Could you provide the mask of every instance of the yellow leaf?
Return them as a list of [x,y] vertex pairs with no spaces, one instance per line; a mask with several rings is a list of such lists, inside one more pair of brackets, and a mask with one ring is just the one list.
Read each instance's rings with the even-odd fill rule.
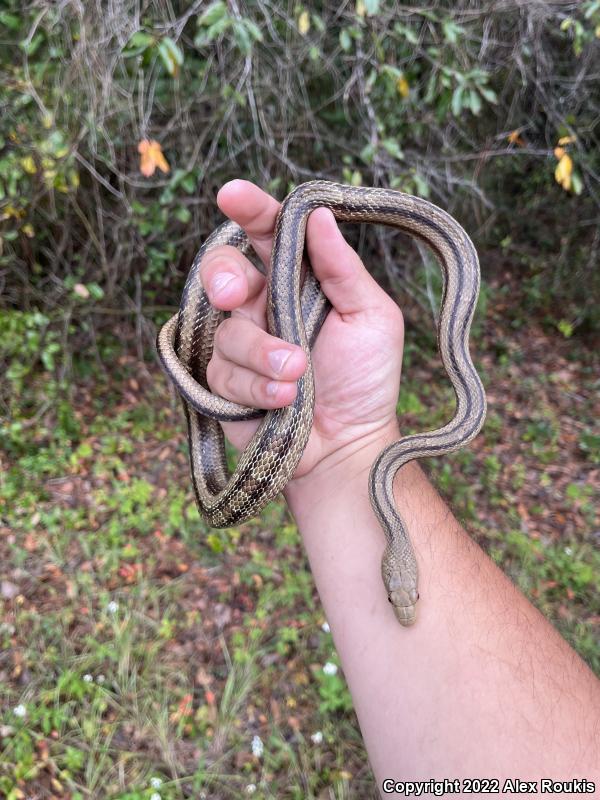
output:
[[12,217],[18,220],[23,217],[25,213],[23,209],[18,209],[11,205],[7,205],[3,210],[0,216],[0,220],[4,220],[8,219]]
[[33,238],[34,234],[34,229],[31,223],[26,223],[21,229],[24,234],[29,238]]
[[403,98],[408,98],[410,91],[410,87],[406,78],[403,74],[400,78],[398,78],[396,86],[399,93]]
[[561,137],[558,141],[558,145],[561,146],[569,144],[575,142],[577,137],[573,135],[569,136],[567,136]]
[[355,9],[358,17],[362,18],[365,16],[366,10],[364,2],[364,0],[357,0]]
[[38,171],[34,160],[32,156],[25,156],[21,161],[21,165],[26,173],[30,174],[34,174]]
[[598,25],[595,30],[595,36],[600,39],[600,25]]
[[144,139],[138,143],[138,151],[141,155],[140,166],[140,170],[145,177],[149,177],[153,175],[157,167],[164,173],[168,173],[170,169],[169,165],[164,156],[160,143],[154,140],[150,140]]
[[298,28],[300,33],[304,36],[309,31],[310,27],[310,19],[308,11],[304,10],[300,15],[298,21]]
[[573,167],[573,162],[569,155],[565,153],[560,159],[555,171],[555,179],[567,192],[571,187],[571,178]]
[[560,147],[556,147],[554,150],[554,154],[557,159],[559,160],[564,156],[565,152],[564,148]]

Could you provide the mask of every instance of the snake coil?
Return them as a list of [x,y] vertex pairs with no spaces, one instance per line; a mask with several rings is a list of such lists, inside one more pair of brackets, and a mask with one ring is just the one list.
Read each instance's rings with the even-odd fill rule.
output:
[[[416,620],[418,568],[408,533],[394,502],[393,481],[397,470],[411,460],[445,454],[463,447],[477,435],[484,423],[486,406],[484,390],[469,353],[469,333],[479,291],[480,274],[477,255],[469,236],[454,218],[430,202],[394,190],[350,186],[314,180],[299,186],[284,200],[277,219],[268,281],[267,316],[269,333],[304,349],[309,364],[299,381],[296,398],[290,406],[265,412],[231,402],[210,393],[205,373],[212,354],[215,332],[225,314],[211,306],[200,279],[200,264],[205,254],[217,246],[233,245],[246,254],[251,248],[245,233],[235,222],[224,222],[205,242],[194,259],[185,285],[178,313],[159,330],[157,348],[163,367],[182,398],[187,418],[192,479],[199,510],[211,527],[229,527],[258,514],[266,504],[280,492],[292,476],[307,443],[312,426],[314,403],[314,382],[310,351],[330,306],[311,270],[301,286],[301,271],[306,225],[310,213],[318,207],[328,207],[338,221],[384,223],[424,242],[434,253],[442,269],[444,285],[438,323],[438,346],[442,362],[456,393],[456,415],[439,430],[404,437],[384,449],[373,464],[369,478],[369,497],[388,542],[382,559],[382,577],[397,620],[406,627]],[[227,469],[221,421],[247,420],[259,417],[263,419],[231,475]]]

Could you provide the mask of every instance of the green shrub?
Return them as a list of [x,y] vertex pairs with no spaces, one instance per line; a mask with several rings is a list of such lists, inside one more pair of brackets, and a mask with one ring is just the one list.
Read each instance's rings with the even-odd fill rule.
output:
[[[598,291],[599,101],[597,92],[599,3],[450,3],[425,4],[358,0],[342,7],[333,3],[286,6],[257,2],[189,4],[156,0],[139,12],[136,8],[38,0],[27,5],[8,0],[0,14],[5,46],[0,57],[5,78],[0,121],[0,265],[4,275],[4,306],[44,314],[57,330],[68,319],[71,326],[60,346],[92,343],[97,326],[115,328],[135,320],[139,342],[151,344],[154,330],[145,320],[160,317],[166,303],[175,303],[197,244],[219,218],[213,198],[218,187],[233,176],[249,177],[281,197],[294,184],[317,176],[359,184],[390,186],[429,197],[461,218],[480,246],[508,242],[516,268],[544,280],[537,305],[565,330],[599,321],[593,293]],[[385,248],[391,263],[407,259],[387,233],[369,230],[367,244]]]

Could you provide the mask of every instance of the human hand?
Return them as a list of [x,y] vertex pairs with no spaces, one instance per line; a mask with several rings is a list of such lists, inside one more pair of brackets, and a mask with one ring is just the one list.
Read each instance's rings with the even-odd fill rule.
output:
[[[330,210],[320,207],[309,216],[306,237],[310,264],[332,306],[311,353],[315,378],[315,406],[313,428],[294,478],[304,477],[331,456],[343,454],[347,448],[382,436],[393,429],[397,438],[396,413],[403,345],[403,319],[400,309],[368,273],[355,251],[345,241]],[[303,350],[266,333],[266,281],[250,261],[234,247],[219,247],[208,253],[201,264],[201,279],[214,307],[232,312],[230,318],[222,322],[217,331],[213,355],[206,372],[210,390],[227,399],[253,407],[271,409],[290,405],[296,396],[296,382],[306,370],[307,360]],[[244,228],[256,253],[268,268],[270,261],[273,231],[280,204],[254,184],[241,179],[224,184],[216,198],[221,211]],[[225,436],[238,448],[244,448],[259,424],[255,421],[224,423]]]

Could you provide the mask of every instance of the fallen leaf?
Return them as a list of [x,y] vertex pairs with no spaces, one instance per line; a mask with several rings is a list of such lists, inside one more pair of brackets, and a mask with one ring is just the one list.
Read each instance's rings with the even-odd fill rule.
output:
[[0,593],[3,598],[8,599],[14,599],[21,591],[19,586],[7,580],[3,580],[0,585]]

